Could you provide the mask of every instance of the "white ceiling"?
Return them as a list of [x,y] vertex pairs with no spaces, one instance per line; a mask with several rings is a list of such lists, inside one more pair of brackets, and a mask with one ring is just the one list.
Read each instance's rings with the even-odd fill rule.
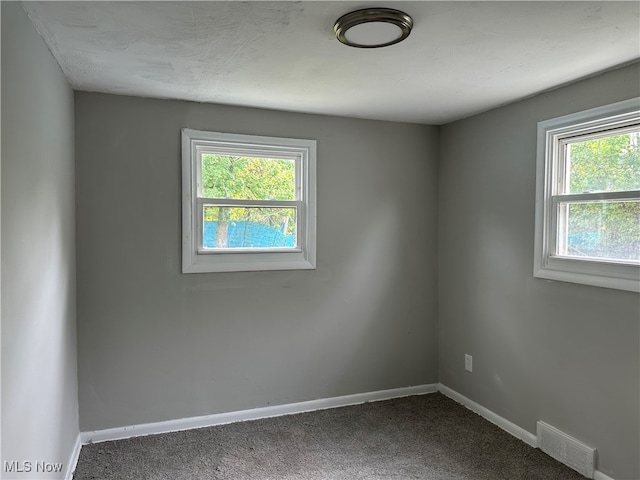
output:
[[[25,10],[57,59],[74,89],[150,97],[171,98],[284,110],[441,125],[640,58],[640,2],[481,2],[333,2],[327,1],[277,2],[258,1],[252,2],[210,2],[23,2]],[[371,6],[385,6],[405,11],[414,18],[414,30],[405,42],[382,49],[354,49],[337,42],[332,31],[336,18],[350,11]]]

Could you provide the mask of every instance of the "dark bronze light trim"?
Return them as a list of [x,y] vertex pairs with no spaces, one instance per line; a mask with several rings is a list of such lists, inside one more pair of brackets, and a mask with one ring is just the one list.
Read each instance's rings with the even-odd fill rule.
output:
[[[334,31],[337,38],[340,42],[346,45],[358,48],[379,48],[399,43],[408,37],[413,26],[413,20],[408,14],[394,9],[384,8],[369,8],[352,12],[344,15],[337,20],[334,25]],[[381,44],[369,45],[363,45],[350,42],[345,37],[346,32],[351,28],[358,25],[371,22],[384,22],[393,24],[400,28],[402,33],[400,37],[389,42]]]

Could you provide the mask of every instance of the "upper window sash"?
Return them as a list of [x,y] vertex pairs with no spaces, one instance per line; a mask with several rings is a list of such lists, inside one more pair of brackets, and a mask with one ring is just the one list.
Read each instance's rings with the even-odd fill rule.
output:
[[[267,145],[241,143],[237,143],[231,146],[226,143],[211,141],[200,141],[195,143],[193,152],[195,163],[196,178],[196,184],[197,198],[205,198],[214,199],[217,197],[204,197],[202,189],[202,155],[206,154],[226,156],[237,156],[246,157],[249,150],[252,157],[265,159],[284,160],[292,160],[294,163],[295,200],[299,201],[303,199],[305,194],[302,180],[304,172],[303,154],[301,153],[299,148],[278,148]],[[235,202],[238,199],[222,199]],[[261,200],[254,200],[257,202]]]
[[[570,191],[568,169],[568,157],[567,152],[568,148],[571,144],[593,140],[608,137],[613,135],[623,135],[637,131],[640,127],[640,120],[636,114],[628,118],[625,114],[625,118],[607,123],[605,129],[597,124],[590,127],[585,127],[589,133],[572,134],[562,133],[552,134],[548,141],[554,143],[552,154],[552,160],[555,167],[548,165],[546,166],[552,170],[553,177],[552,182],[553,187],[552,196],[587,194],[592,192],[577,192],[573,194]],[[638,196],[638,191],[632,190],[623,198],[632,198]],[[608,192],[616,192],[619,190],[611,190]]]

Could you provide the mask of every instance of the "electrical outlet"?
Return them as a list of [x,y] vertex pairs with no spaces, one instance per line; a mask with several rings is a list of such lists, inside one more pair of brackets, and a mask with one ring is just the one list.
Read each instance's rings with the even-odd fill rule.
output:
[[473,360],[471,355],[465,354],[465,370],[469,372],[472,372],[473,370]]

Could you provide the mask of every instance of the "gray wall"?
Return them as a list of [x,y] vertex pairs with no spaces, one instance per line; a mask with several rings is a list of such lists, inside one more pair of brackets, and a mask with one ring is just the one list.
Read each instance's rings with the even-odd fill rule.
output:
[[[193,103],[76,92],[78,313],[80,422],[82,431],[107,428],[429,383],[438,382],[436,299],[437,127],[369,121]],[[317,181],[318,199],[317,270],[181,275],[180,129],[184,127],[227,132],[318,139]]]
[[[442,127],[439,184],[439,292],[440,378],[441,382],[531,432],[535,432],[535,422],[541,419],[599,449],[601,471],[617,479],[639,479],[639,394],[640,296],[634,293],[533,278],[536,125],[538,121],[637,96],[640,83],[638,64],[568,86],[527,100]],[[464,352],[473,355],[474,373],[464,372]]]
[[[2,30],[2,148],[1,220],[2,288],[2,467],[5,461],[32,461],[34,472],[19,474],[4,474],[3,478],[37,478],[35,461],[56,462],[67,462],[78,434],[78,413],[76,359],[75,236],[74,211],[74,124],[73,93],[57,64],[18,3],[1,2]],[[42,478],[62,478],[64,472],[56,475],[46,474]]]

